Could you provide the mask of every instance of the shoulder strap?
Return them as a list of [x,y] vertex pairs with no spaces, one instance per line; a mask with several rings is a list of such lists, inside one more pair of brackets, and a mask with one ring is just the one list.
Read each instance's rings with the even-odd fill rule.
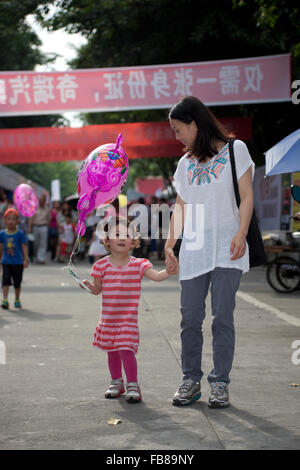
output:
[[229,141],[229,153],[231,165],[232,174],[234,189],[237,206],[239,207],[240,203],[240,198],[238,186],[236,171],[236,168],[234,154],[233,145],[234,141],[233,139]]

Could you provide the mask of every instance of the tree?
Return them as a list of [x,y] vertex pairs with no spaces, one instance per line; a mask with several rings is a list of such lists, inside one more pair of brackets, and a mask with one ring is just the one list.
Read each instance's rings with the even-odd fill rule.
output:
[[263,42],[257,37],[256,7],[252,2],[247,2],[243,8],[234,8],[232,0],[223,0],[221,4],[218,0],[69,0],[51,1],[58,8],[50,18],[45,13],[43,7],[39,9],[38,15],[42,24],[51,29],[65,28],[69,33],[81,32],[89,41],[79,50],[78,57],[70,63],[77,68],[113,66],[148,65],[154,64],[239,58],[250,54],[263,55],[271,53],[274,47],[267,42]]
[[[295,65],[299,68],[300,46],[300,15],[299,2],[295,0],[253,0],[256,5],[254,15],[256,19],[256,23],[261,39],[281,49],[290,50],[293,56],[296,60]],[[247,3],[243,0],[233,0],[234,8],[244,8]]]
[[[42,4],[47,2],[44,0],[24,0],[20,2],[17,0],[2,0],[0,4],[0,41],[1,45],[0,52],[0,70],[8,71],[21,70],[33,70],[35,66],[45,64],[55,59],[49,58],[40,52],[41,41],[33,30],[26,22],[27,15],[35,13],[37,8]],[[63,125],[65,122],[60,115],[46,115],[42,116],[4,117],[0,117],[0,128],[14,128],[35,127],[59,125]]]
[[[33,70],[36,65],[44,64],[54,59],[49,59],[42,54],[39,49],[41,43],[37,35],[29,26],[26,22],[26,16],[35,12],[37,8],[47,2],[40,0],[24,0],[20,2],[16,0],[2,0],[0,4],[0,70]],[[75,192],[76,186],[76,176],[77,172],[75,166],[70,162],[60,162],[58,163],[30,164],[20,165],[9,165],[9,167],[19,172],[28,178],[40,184],[49,190],[51,180],[58,178],[61,180],[61,187],[62,195],[65,196]],[[59,115],[36,115],[38,116],[4,117],[0,117],[0,128],[50,127],[53,126],[66,125],[66,120]]]
[[[268,55],[293,52],[293,74],[299,74],[299,9],[295,0],[254,0],[250,1],[228,0],[175,0],[61,0],[50,2],[58,7],[55,12],[49,19],[42,6],[38,11],[38,16],[43,25],[51,29],[63,28],[72,33],[80,32],[88,39],[87,44],[80,48],[77,57],[69,64],[75,68],[144,65],[216,60]],[[218,117],[233,116],[253,116],[253,141],[249,144],[256,163],[264,163],[263,152],[299,125],[299,108],[290,102],[270,104],[219,106],[211,109]],[[166,110],[121,112],[120,113],[90,114],[83,116],[86,123],[124,122],[160,120],[166,120]],[[147,162],[143,163],[146,171]]]
[[61,195],[62,199],[76,192],[76,180],[78,171],[73,163],[74,162],[63,161],[65,162],[53,162],[30,164],[18,164],[10,165],[10,167],[24,176],[28,179],[33,181],[41,185],[50,191],[51,187],[51,181],[55,179],[59,179],[61,184]]

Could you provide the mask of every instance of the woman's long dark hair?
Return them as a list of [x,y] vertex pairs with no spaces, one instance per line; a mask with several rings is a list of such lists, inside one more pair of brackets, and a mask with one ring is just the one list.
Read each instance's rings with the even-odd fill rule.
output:
[[175,119],[184,122],[185,124],[189,124],[194,121],[198,130],[196,138],[192,149],[185,149],[185,151],[190,151],[191,155],[197,157],[200,162],[205,160],[207,157],[211,158],[219,152],[215,147],[216,141],[223,141],[224,144],[234,137],[233,133],[229,133],[215,117],[211,111],[197,98],[193,96],[187,96],[178,101],[170,111],[169,114],[169,119]]

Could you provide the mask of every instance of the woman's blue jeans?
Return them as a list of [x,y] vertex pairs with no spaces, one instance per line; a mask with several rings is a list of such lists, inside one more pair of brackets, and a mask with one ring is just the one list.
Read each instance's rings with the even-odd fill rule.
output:
[[234,315],[236,293],[239,287],[242,271],[234,268],[225,268],[217,267],[214,270],[189,280],[185,280],[181,281],[181,312],[182,316],[181,327],[181,339],[182,351],[181,356],[183,380],[190,379],[199,383],[203,375],[202,368],[202,359],[203,339],[202,326],[205,315],[205,302],[208,292],[209,286],[211,286],[212,330],[213,368],[207,378],[209,383],[220,381],[224,382],[228,384],[230,381],[229,376],[232,366],[234,354],[235,340]]

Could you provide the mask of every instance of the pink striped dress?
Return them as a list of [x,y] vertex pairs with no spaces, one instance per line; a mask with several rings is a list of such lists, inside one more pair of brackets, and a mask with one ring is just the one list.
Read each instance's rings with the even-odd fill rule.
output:
[[91,276],[101,278],[102,282],[102,310],[100,320],[95,330],[93,345],[94,346],[107,351],[130,350],[136,353],[139,345],[138,310],[141,288],[141,282],[145,270],[154,267],[147,259],[131,257],[127,265],[123,266],[116,266],[112,264],[108,256],[96,262],[93,266]]

